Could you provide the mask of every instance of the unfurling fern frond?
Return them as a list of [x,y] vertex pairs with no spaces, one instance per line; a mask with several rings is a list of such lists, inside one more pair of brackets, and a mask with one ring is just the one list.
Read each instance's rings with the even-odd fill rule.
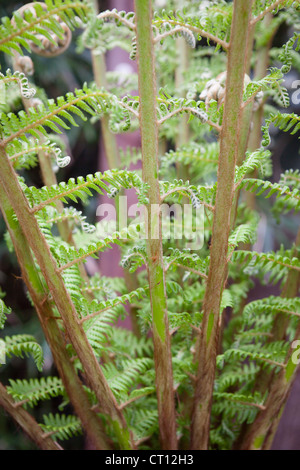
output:
[[64,25],[71,29],[78,26],[78,19],[84,22],[86,21],[86,12],[89,8],[86,3],[67,0],[63,2],[60,0],[46,0],[46,3],[37,2],[26,5],[14,13],[12,18],[4,17],[1,19],[0,32],[0,50],[8,54],[13,55],[13,50],[19,54],[23,55],[22,47],[29,51],[34,47],[41,50],[46,49],[42,42],[47,40],[49,44],[53,44],[53,47],[57,47],[59,42],[63,42],[65,32]]
[[131,11],[127,12],[123,10],[119,11],[115,8],[111,10],[107,10],[98,14],[97,18],[100,20],[105,21],[113,20],[115,23],[117,27],[123,25],[127,26],[130,30],[135,30],[135,13]]
[[271,114],[269,118],[266,120],[265,124],[262,128],[263,132],[263,136],[262,147],[266,147],[270,144],[271,140],[269,133],[269,128],[271,124],[277,127],[281,130],[285,132],[290,132],[291,136],[295,134],[299,131],[300,127],[300,117],[294,113],[288,114],[284,114],[278,113],[276,114]]
[[31,98],[35,95],[36,91],[34,88],[30,88],[28,80],[25,74],[21,72],[17,71],[16,70],[13,74],[10,69],[7,69],[5,75],[1,73],[0,74],[0,85],[10,83],[16,82],[19,85],[21,96],[26,99],[30,99]]
[[128,269],[131,273],[136,271],[137,268],[143,266],[141,265],[147,264],[147,256],[146,249],[145,245],[144,245],[138,244],[140,245],[135,245],[128,250],[125,256],[124,255],[121,261],[121,265],[124,269]]
[[178,25],[173,28],[169,29],[167,29],[164,33],[160,34],[156,37],[154,39],[155,42],[160,42],[161,45],[162,43],[165,38],[170,36],[175,37],[182,36],[185,40],[188,45],[192,48],[196,48],[196,40],[194,35],[192,31],[187,28],[183,26]]
[[179,201],[183,195],[187,196],[190,198],[194,208],[199,207],[200,203],[204,203],[204,205],[213,210],[213,205],[216,191],[216,187],[197,186],[189,184],[189,181],[177,180],[176,179],[171,182],[167,181],[160,181],[161,199],[163,200],[168,197],[175,194],[179,195]]
[[[283,47],[281,52],[279,56],[279,60],[284,64],[281,69],[282,73],[286,74],[290,71],[292,64],[293,57],[292,54],[295,49],[296,53],[300,48],[300,33],[295,32],[294,34],[289,40]],[[295,44],[297,44],[295,48],[294,50],[294,47]]]
[[[248,84],[246,89],[244,93],[244,99],[245,101],[249,100],[254,97],[258,98],[258,97],[261,92],[265,92],[271,95],[275,102],[280,106],[285,107],[289,107],[289,98],[288,91],[283,87],[281,85],[283,81],[283,74],[281,70],[272,67],[269,71],[270,73],[265,77],[258,81],[253,81]],[[262,96],[259,96],[260,100],[261,100]]]
[[55,159],[56,164],[59,168],[63,168],[69,164],[71,160],[70,156],[63,155],[62,150],[55,143],[48,140],[43,142],[36,139],[29,139],[22,138],[22,140],[15,139],[6,146],[6,151],[16,169],[23,168],[29,168],[35,165],[37,160],[36,156],[38,152],[43,152],[46,158],[53,156]]
[[185,98],[179,98],[171,97],[166,91],[161,89],[159,93],[157,113],[158,113],[158,124],[162,124],[164,122],[168,119],[176,115],[184,113],[189,113],[191,117],[195,117],[199,119],[201,123],[206,123],[208,120],[208,116],[205,107],[204,103],[201,101],[190,100]]
[[228,44],[226,42],[229,38],[232,13],[232,7],[222,3],[222,8],[214,8],[213,4],[210,8],[203,8],[193,14],[187,15],[177,10],[175,15],[171,10],[167,12],[163,10],[159,13],[155,13],[153,21],[153,25],[155,33],[155,41],[162,41],[166,36],[177,34],[180,28],[184,28],[197,36],[196,37],[199,41],[203,37],[217,44],[217,48],[221,46],[226,49]]

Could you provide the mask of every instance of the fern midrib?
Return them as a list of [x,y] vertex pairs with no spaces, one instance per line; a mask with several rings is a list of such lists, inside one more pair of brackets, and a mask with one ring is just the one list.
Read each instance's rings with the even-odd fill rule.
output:
[[87,181],[83,183],[76,185],[76,187],[70,189],[58,194],[58,195],[52,197],[47,200],[42,202],[35,206],[29,211],[34,214],[42,209],[46,206],[59,199],[62,199],[67,196],[74,193],[81,189],[88,187],[92,184],[97,184],[98,180],[100,179],[95,177],[92,181]]
[[48,152],[55,154],[54,150],[52,148],[52,152],[51,152],[51,148],[46,146],[40,145],[41,146],[36,146],[22,151],[14,154],[15,155],[9,156],[9,157],[10,160],[14,160],[27,154],[34,153],[36,153],[40,151]]
[[83,96],[78,97],[73,100],[66,103],[45,116],[30,124],[29,124],[15,133],[4,139],[0,142],[0,146],[5,147],[8,143],[17,138],[31,129],[35,128],[43,124],[43,122],[47,120],[51,120],[51,117],[59,114],[60,112],[65,110],[79,102],[84,101],[91,97],[100,97],[100,96],[104,98],[108,97],[108,93],[98,92],[87,93]]
[[268,13],[273,11],[276,8],[282,4],[286,3],[288,1],[286,0],[278,0],[272,4],[262,12],[256,17],[253,18],[251,22],[251,25],[254,25],[267,15]]
[[[16,402],[15,405],[17,407],[35,400],[41,400],[40,396],[36,397],[36,393],[48,394],[52,397],[51,393],[56,391],[60,389],[60,395],[64,390],[64,386],[61,384],[53,384],[52,386],[48,386],[45,388],[41,389],[41,387],[30,388],[30,395],[25,398],[20,400],[20,395],[24,395],[24,397],[26,396],[26,390],[24,394],[22,393],[19,394],[17,391],[16,395],[14,395],[7,389],[8,393],[13,396],[14,400],[18,396],[20,401]],[[14,392],[14,390],[11,391]]]
[[[176,25],[183,27],[192,31],[198,34],[203,37],[205,37],[220,45],[226,50],[228,49],[229,45],[226,41],[224,41],[218,37],[202,29],[182,22],[178,20],[168,20],[167,22],[173,25],[178,26]],[[153,20],[153,25],[157,24],[161,24],[164,23],[164,20]]]

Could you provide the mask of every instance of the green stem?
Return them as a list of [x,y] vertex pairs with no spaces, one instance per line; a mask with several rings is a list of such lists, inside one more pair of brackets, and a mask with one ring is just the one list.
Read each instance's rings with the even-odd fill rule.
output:
[[136,18],[139,83],[140,109],[140,119],[142,146],[143,181],[149,185],[149,203],[146,208],[148,216],[146,222],[148,265],[148,275],[153,323],[154,357],[155,362],[160,436],[162,449],[177,449],[174,390],[173,385],[172,362],[168,322],[162,245],[161,222],[159,214],[160,197],[158,175],[158,137],[156,107],[156,85],[152,29],[152,9],[150,0],[135,0]]
[[74,409],[89,437],[90,441],[94,445],[96,449],[103,450],[109,448],[103,436],[102,427],[100,421],[92,410],[88,397],[76,372],[66,350],[62,333],[55,318],[55,313],[52,305],[49,299],[49,294],[46,290],[34,263],[30,248],[17,220],[15,219],[14,214],[4,189],[0,186],[0,207],[12,240],[24,281],[25,282],[38,315],[45,335],[50,346],[54,361]]
[[55,442],[48,436],[44,433],[42,429],[32,416],[24,409],[21,407],[16,407],[14,402],[11,396],[7,392],[5,387],[0,383],[0,404],[12,417],[15,421],[36,445],[42,450],[63,450],[59,444]]
[[128,449],[132,448],[130,434],[124,417],[118,406],[114,396],[107,383],[99,364],[89,343],[82,327],[79,322],[76,310],[59,271],[55,260],[52,255],[45,239],[41,232],[36,219],[34,215],[30,212],[30,208],[19,184],[18,180],[6,154],[2,147],[0,149],[1,169],[0,182],[5,190],[9,201],[15,213],[28,244],[35,256],[65,326],[67,334],[83,366],[89,384],[94,391],[101,407],[103,413],[109,416],[111,421],[121,448]]
[[249,25],[251,18],[252,1],[235,0],[228,56],[226,92],[225,98],[224,117],[220,139],[220,152],[218,172],[218,184],[212,235],[211,253],[209,273],[203,306],[203,317],[200,340],[196,353],[196,359],[198,363],[198,371],[196,381],[191,430],[191,448],[205,450],[208,446],[212,397],[219,340],[220,322],[220,305],[222,292],[226,281],[228,264],[227,258],[229,233],[234,194],[234,173],[239,150],[239,140],[241,131],[240,122],[242,107],[243,91],[248,39]]

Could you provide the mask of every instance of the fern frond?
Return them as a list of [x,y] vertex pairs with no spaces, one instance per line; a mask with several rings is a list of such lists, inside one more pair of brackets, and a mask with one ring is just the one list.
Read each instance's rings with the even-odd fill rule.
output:
[[28,406],[32,407],[38,404],[39,401],[48,399],[64,395],[65,391],[64,387],[60,378],[56,377],[43,377],[39,379],[19,380],[21,379],[15,380],[10,379],[9,382],[10,384],[7,388],[8,393],[13,397],[15,401],[22,403],[23,406]]
[[282,362],[284,359],[284,355],[285,351],[281,351],[282,361],[278,361],[274,360],[274,356],[273,352],[263,352],[259,352],[255,349],[251,350],[249,345],[247,345],[247,349],[235,348],[228,349],[223,355],[219,356],[217,361],[219,366],[225,361],[227,362],[236,361],[243,361],[247,359],[250,360],[257,361],[258,364],[262,364],[266,367],[276,368],[277,367],[284,368],[284,363]]
[[222,419],[227,418],[230,420],[235,420],[239,424],[245,423],[249,423],[253,422],[256,416],[258,411],[264,409],[260,395],[257,392],[254,396],[249,394],[245,395],[240,393],[221,393],[217,392],[213,395],[215,400],[213,406],[214,413],[222,415]]
[[134,239],[138,239],[140,234],[139,231],[139,225],[135,226],[131,225],[127,228],[125,228],[120,232],[115,232],[112,236],[108,236],[103,240],[96,243],[91,244],[85,248],[81,248],[77,249],[73,247],[67,247],[63,245],[59,246],[53,253],[57,260],[60,266],[59,271],[63,271],[78,263],[83,262],[90,256],[97,259],[96,253],[103,251],[107,248],[111,248],[111,244],[120,244],[120,239],[126,239],[130,238]]
[[51,412],[49,415],[44,415],[43,417],[44,423],[40,423],[41,428],[48,434],[50,433],[52,438],[54,439],[66,440],[74,436],[80,435],[82,432],[81,424],[78,418],[72,415],[57,414],[53,415]]
[[218,8],[211,6],[210,8],[205,5],[193,15],[186,15],[182,12],[176,10],[176,14],[164,10],[160,13],[155,13],[153,21],[154,30],[156,33],[155,41],[160,41],[169,35],[176,34],[179,27],[180,28],[184,28],[195,34],[199,41],[203,37],[226,49],[228,45],[226,41],[229,39],[232,14],[232,8],[224,2]]
[[253,362],[248,362],[250,363],[234,364],[230,367],[226,368],[221,372],[216,381],[215,388],[216,392],[222,392],[236,386],[250,385],[254,380],[258,371],[260,367]]
[[166,91],[161,89],[159,92],[157,113],[158,113],[158,124],[162,124],[164,122],[168,119],[176,115],[181,114],[185,112],[190,114],[190,120],[194,117],[198,118],[202,123],[206,123],[208,120],[208,116],[206,112],[205,105],[202,101],[191,100],[184,98],[179,98],[171,97]]
[[[108,346],[108,342],[112,336],[114,328],[113,327],[116,323],[120,315],[120,311],[116,308],[111,308],[107,311],[105,311],[100,315],[94,316],[84,323],[84,329],[88,340],[94,351],[96,355],[101,356],[102,350],[107,350]],[[94,314],[90,313],[91,317]],[[77,307],[77,311],[79,310]]]
[[299,8],[297,0],[255,0],[253,7],[253,11],[254,17],[252,21],[254,23],[256,23],[266,16],[269,13],[277,14],[281,9],[290,7]]
[[12,82],[16,82],[18,85],[20,89],[21,96],[26,99],[30,99],[31,98],[35,95],[36,91],[34,88],[30,88],[28,80],[24,73],[17,71],[16,70],[13,74],[10,69],[7,69],[5,74],[0,73],[0,85],[9,83],[8,84]]
[[[299,210],[299,200],[292,197],[287,198],[283,196],[279,196],[276,200],[272,208],[272,212],[279,221],[281,215],[293,210],[295,211]],[[279,184],[285,187],[288,186],[292,190],[296,190],[298,194],[300,190],[300,175],[299,170],[288,170],[280,176]]]
[[136,382],[140,380],[140,376],[153,366],[153,361],[149,358],[135,358],[137,359],[125,360],[122,361],[122,372],[118,369],[112,364],[105,364],[103,367],[103,371],[106,378],[110,387],[117,395],[120,393],[129,393]]
[[36,139],[24,139],[20,140],[16,139],[9,143],[6,148],[6,151],[15,168],[19,169],[24,168],[28,169],[36,164],[37,158],[36,156],[38,152],[43,152],[46,157],[53,155],[55,159],[56,163],[59,168],[62,168],[66,166],[70,163],[71,159],[69,156],[63,156],[62,151],[55,143],[48,140],[41,142]]
[[256,192],[257,195],[260,195],[266,192],[268,193],[263,197],[268,198],[275,194],[277,198],[281,197],[282,204],[286,203],[289,204],[293,204],[293,208],[298,211],[300,207],[300,191],[296,188],[292,190],[287,186],[283,186],[279,183],[271,183],[270,181],[266,181],[255,179],[245,179],[240,182],[238,186],[243,188],[248,191],[252,192]]
[[127,303],[127,302],[131,304],[136,301],[139,300],[148,294],[149,289],[148,285],[144,287],[140,287],[132,291],[121,296],[118,296],[112,299],[105,301],[97,303],[97,311],[81,318],[85,321],[93,317],[95,317],[102,314],[105,311],[117,306],[118,305],[122,305]]
[[272,123],[276,127],[285,132],[290,132],[291,136],[295,134],[299,131],[300,127],[300,117],[293,113],[289,114],[279,113],[276,114],[271,114],[269,118],[266,120],[265,124],[262,128],[263,132],[263,136],[262,147],[266,147],[270,144],[271,140],[269,133],[269,128]]
[[3,329],[6,321],[6,316],[11,313],[11,309],[7,307],[2,299],[0,299],[0,329]]
[[188,250],[182,251],[176,248],[169,247],[171,253],[169,256],[165,256],[164,260],[167,271],[173,264],[182,266],[189,270],[194,271],[201,274],[205,279],[207,276],[209,265],[209,256],[204,259],[200,257],[196,253],[192,253]]
[[266,92],[271,95],[276,103],[280,106],[285,107],[289,107],[289,98],[288,91],[283,87],[281,85],[283,81],[283,72],[279,69],[273,68],[269,69],[269,74],[260,80],[258,81],[252,81],[248,84],[244,93],[244,101],[248,102],[256,96],[261,92]]
[[[284,64],[281,69],[281,71],[285,74],[289,72],[291,68],[293,59],[293,53],[294,51],[298,52],[300,48],[300,33],[295,32],[294,34],[283,47],[279,56],[279,60]],[[295,48],[294,50],[294,47],[295,44],[297,44]]]
[[64,31],[59,20],[63,21],[72,29],[78,26],[78,18],[85,23],[86,17],[86,11],[89,7],[87,3],[79,1],[62,0],[46,0],[45,3],[48,8],[44,9],[39,2],[34,3],[29,9],[23,12],[23,17],[17,10],[13,15],[12,19],[5,17],[1,18],[0,33],[0,50],[11,55],[16,51],[23,56],[22,46],[30,53],[31,47],[31,42],[42,48],[42,43],[40,38],[45,38],[51,42],[53,42],[50,32],[55,33],[59,39],[63,37]]
[[258,221],[259,220],[254,220],[247,224],[242,224],[236,227],[233,232],[230,236],[228,241],[229,245],[229,253],[233,251],[240,243],[248,243],[253,244],[256,240]]
[[140,410],[135,410],[131,417],[131,421],[132,423],[131,428],[134,434],[135,440],[140,440],[147,437],[152,435],[158,428],[158,415],[156,409],[138,409]]
[[275,315],[279,313],[290,315],[293,315],[299,317],[300,315],[300,299],[296,298],[286,298],[271,296],[266,298],[258,300],[253,301],[246,305],[243,311],[243,315],[244,321],[248,324],[257,316],[264,314],[271,314]]
[[290,270],[300,271],[300,260],[296,257],[292,257],[290,249],[284,252],[274,253],[275,252],[259,253],[252,251],[237,250],[232,253],[232,261],[241,263],[246,262],[246,264],[252,268],[257,268],[261,270],[265,273],[269,275],[269,282],[277,282],[281,278],[286,275],[287,271]]
[[247,152],[244,162],[241,166],[236,168],[236,172],[235,179],[236,183],[238,183],[248,174],[252,172],[257,169],[258,169],[261,177],[266,177],[272,175],[272,169],[271,152],[263,149],[259,149],[251,153]]
[[192,172],[196,172],[197,176],[204,174],[206,177],[208,172],[216,172],[219,154],[219,144],[214,142],[205,145],[192,142],[188,145],[183,146],[175,151],[171,150],[161,158],[161,172],[165,173],[169,172],[169,166],[171,165],[180,163],[190,167]]
[[38,344],[33,336],[24,334],[16,335],[10,337],[6,336],[5,339],[6,350],[6,354],[9,358],[13,355],[21,358],[32,356],[39,371],[41,371],[44,362],[43,351],[40,345]]
[[120,148],[119,149],[120,158],[122,165],[122,167],[129,168],[131,164],[136,164],[140,159],[141,161],[141,152],[139,148],[131,147],[127,147],[126,149]]
[[126,357],[129,352],[131,357],[136,357],[140,358],[145,357],[153,357],[153,343],[151,339],[144,336],[137,338],[135,334],[131,331],[120,328],[114,328],[110,337],[110,350],[117,355]]
[[93,175],[87,175],[86,178],[82,177],[78,177],[76,182],[75,178],[71,178],[66,182],[62,182],[56,185],[39,189],[35,187],[25,187],[24,192],[32,206],[32,211],[36,213],[48,205],[52,205],[58,200],[68,203],[67,198],[77,203],[77,199],[85,200],[86,196],[92,196],[91,188],[101,195],[104,189],[108,193],[110,190],[107,183],[116,188],[122,187],[126,189],[135,188],[139,191],[137,193],[140,204],[144,204],[148,203],[147,195],[148,185],[144,184],[140,177],[132,172],[121,170],[109,170],[102,173],[98,172]]
[[216,191],[216,184],[212,187],[206,186],[199,186],[191,185],[189,181],[177,180],[176,179],[171,182],[167,181],[160,181],[161,200],[163,201],[165,199],[169,196],[177,192],[179,196],[179,202],[184,195],[189,197],[194,208],[200,207],[200,203],[202,203],[211,210],[213,210],[213,204],[215,199]]
[[89,89],[86,85],[80,90],[75,89],[75,93],[68,92],[66,97],[57,97],[56,103],[54,99],[49,99],[46,106],[41,102],[37,108],[30,108],[27,113],[21,110],[17,115],[13,113],[6,114],[2,113],[0,117],[2,133],[4,137],[2,145],[5,146],[14,139],[19,138],[28,133],[39,139],[38,131],[47,137],[47,133],[44,127],[49,127],[54,133],[61,133],[59,126],[65,129],[69,129],[69,125],[78,126],[72,115],[78,115],[82,120],[86,120],[85,112],[93,116],[100,115],[112,106],[112,102],[116,107],[116,99],[111,95],[102,90],[95,90]]
[[94,225],[90,224],[86,221],[87,217],[83,215],[82,211],[80,211],[71,206],[69,207],[64,207],[62,211],[58,211],[55,207],[51,206],[47,206],[39,212],[39,217],[44,219],[46,223],[52,226],[62,221],[68,221],[71,227],[75,229],[76,226],[81,226],[82,231],[90,234],[95,232],[96,228]]

